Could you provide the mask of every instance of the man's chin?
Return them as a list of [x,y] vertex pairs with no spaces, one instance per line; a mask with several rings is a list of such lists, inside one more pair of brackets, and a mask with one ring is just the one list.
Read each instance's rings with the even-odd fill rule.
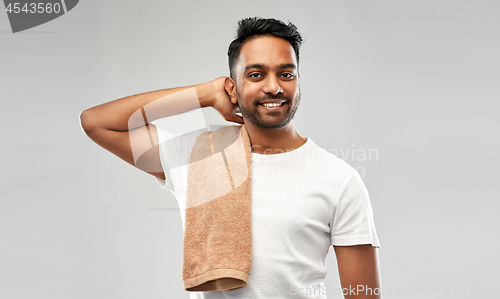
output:
[[251,122],[253,126],[258,127],[258,128],[270,131],[273,131],[281,129],[285,127],[291,123],[291,120],[286,122],[273,123],[259,122],[252,122],[248,120],[247,119],[247,123],[250,122]]

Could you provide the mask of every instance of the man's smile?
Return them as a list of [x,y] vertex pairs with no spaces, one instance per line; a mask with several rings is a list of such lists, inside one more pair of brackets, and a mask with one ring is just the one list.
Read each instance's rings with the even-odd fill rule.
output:
[[257,105],[268,111],[278,111],[284,108],[285,105],[288,104],[288,101],[281,101],[277,102],[270,102],[260,103]]

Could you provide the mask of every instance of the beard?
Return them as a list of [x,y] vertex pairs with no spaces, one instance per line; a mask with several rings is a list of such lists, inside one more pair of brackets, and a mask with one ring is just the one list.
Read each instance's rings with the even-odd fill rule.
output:
[[[257,99],[245,106],[245,100],[242,99],[237,91],[236,94],[241,113],[245,120],[249,121],[258,127],[267,130],[276,130],[284,127],[288,125],[294,117],[300,103],[301,96],[300,89],[299,92],[292,101],[292,99],[281,94],[273,95],[268,95]],[[258,108],[260,102],[266,100],[283,100],[288,101],[282,105],[284,105],[282,111],[272,112],[263,112]]]

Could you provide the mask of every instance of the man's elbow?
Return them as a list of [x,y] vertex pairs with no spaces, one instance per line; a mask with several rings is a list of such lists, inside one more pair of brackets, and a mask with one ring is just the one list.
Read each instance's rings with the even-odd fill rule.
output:
[[80,125],[83,131],[88,135],[92,134],[96,127],[96,123],[95,118],[92,114],[92,112],[88,109],[83,111],[80,114]]

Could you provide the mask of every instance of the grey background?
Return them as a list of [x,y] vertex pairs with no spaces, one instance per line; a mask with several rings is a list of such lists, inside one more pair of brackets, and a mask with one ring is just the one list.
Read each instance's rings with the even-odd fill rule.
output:
[[[43,25],[12,35],[6,12],[0,12],[0,83],[1,107],[0,298],[189,298],[181,283],[182,227],[174,196],[160,188],[153,177],[132,167],[93,143],[80,129],[79,114],[86,108],[136,93],[203,82],[228,74],[226,53],[238,20],[249,15],[293,20],[305,37],[300,64],[302,100],[295,122],[298,132],[330,151],[376,151],[378,156],[365,159],[348,155],[345,160],[359,169],[370,193],[381,245],[380,258],[385,298],[498,298],[499,278],[499,148],[498,127],[500,63],[500,2],[487,0],[353,1],[81,1],[70,13]],[[339,286],[333,251],[328,258],[329,273],[325,283],[331,290],[328,298],[340,298],[332,291]],[[205,111],[207,117],[217,119],[216,111]]]

